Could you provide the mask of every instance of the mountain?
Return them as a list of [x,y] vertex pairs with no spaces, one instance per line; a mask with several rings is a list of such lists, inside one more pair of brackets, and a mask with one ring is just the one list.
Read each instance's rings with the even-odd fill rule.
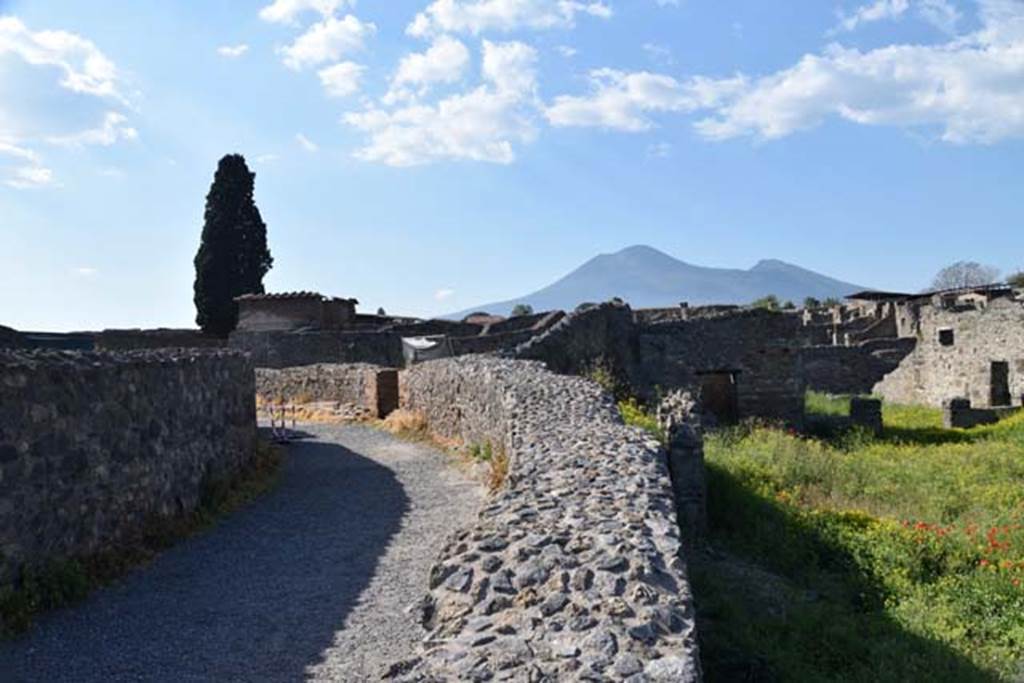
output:
[[783,302],[789,300],[799,304],[809,295],[819,299],[843,296],[867,288],[838,280],[779,260],[762,260],[749,270],[702,267],[683,262],[649,246],[637,245],[615,253],[596,256],[558,281],[533,293],[505,301],[485,304],[447,316],[458,319],[475,311],[485,311],[506,316],[516,304],[528,304],[536,311],[560,309],[571,310],[582,302],[602,302],[618,296],[634,308],[673,307],[684,301],[692,305],[721,304],[745,304],[773,293]]

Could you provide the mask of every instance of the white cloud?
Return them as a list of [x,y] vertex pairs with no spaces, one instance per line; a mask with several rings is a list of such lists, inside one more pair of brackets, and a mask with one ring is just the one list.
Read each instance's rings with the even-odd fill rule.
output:
[[138,135],[137,130],[127,125],[128,117],[118,112],[111,111],[106,113],[100,126],[69,135],[48,137],[47,142],[61,146],[75,147],[92,146],[110,146],[120,141],[128,141],[137,139]]
[[1024,6],[1018,3],[1015,30],[1012,22],[990,25],[977,34],[935,46],[898,45],[864,52],[833,46],[822,55],[805,55],[795,66],[751,82],[739,96],[696,125],[700,133],[715,140],[749,135],[765,139],[779,138],[817,125],[832,116],[863,125],[884,125],[940,128],[942,140],[954,143],[989,143],[1012,137],[1024,136]]
[[73,270],[73,273],[78,276],[85,277],[93,277],[97,275],[99,271],[95,268],[82,266],[84,267],[78,267]]
[[4,174],[3,183],[17,189],[31,189],[53,184],[54,178],[52,170],[44,166],[38,154],[32,150],[18,145],[12,141],[0,139],[0,158],[6,157],[8,161],[13,162],[13,167],[9,164],[0,164],[0,171]]
[[651,60],[658,64],[665,66],[670,66],[674,64],[675,60],[671,48],[663,45],[648,42],[642,45],[642,48]]
[[913,8],[920,17],[940,30],[949,34],[954,33],[962,15],[951,0],[875,0],[873,2],[859,6],[851,14],[841,14],[839,24],[829,32],[833,34],[843,31],[853,31],[866,24],[882,21],[899,19]]
[[670,76],[646,72],[628,73],[611,69],[601,69],[590,72],[591,94],[584,96],[558,96],[544,114],[553,126],[590,126],[632,132],[648,130],[654,125],[647,114],[657,112],[688,112],[714,106],[743,87],[744,81],[740,78],[715,81],[704,78],[694,78],[683,84]]
[[591,73],[591,92],[583,96],[561,95],[546,110],[547,119],[555,126],[592,126],[628,131],[645,131],[654,125],[650,115],[657,112],[707,112],[695,125],[697,132],[708,139],[719,140],[748,136],[766,140],[780,138],[836,118],[859,124],[936,129],[941,140],[955,144],[992,143],[1009,138],[1024,138],[1024,3],[1019,0],[980,0],[982,29],[937,45],[896,45],[865,51],[831,45],[821,54],[807,54],[791,67],[756,79],[741,75],[722,79],[695,77],[680,81],[668,76],[644,72],[628,73],[605,68]]
[[860,6],[848,15],[843,14],[837,30],[853,31],[863,24],[892,19],[902,16],[910,7],[910,0],[876,0],[872,3]]
[[221,46],[217,48],[217,53],[226,58],[232,59],[240,57],[248,51],[248,45],[244,44],[238,44],[240,45],[228,46]]
[[655,0],[656,4],[661,7],[672,6],[680,6],[680,0]]
[[296,142],[306,151],[312,153],[319,151],[319,146],[301,133],[297,133],[295,137]]
[[443,288],[436,291],[434,295],[435,300],[440,301],[444,301],[452,297],[455,293],[454,289],[447,288]]
[[670,143],[664,142],[659,142],[648,145],[647,150],[647,157],[654,159],[665,159],[670,157],[674,148]]
[[267,164],[272,163],[278,160],[278,155],[271,153],[263,154],[256,157],[256,162],[260,164]]
[[50,66],[59,68],[64,74],[59,82],[62,87],[78,93],[124,100],[118,90],[119,74],[114,64],[90,41],[70,32],[47,30],[32,32],[17,18],[10,16],[0,16],[0,54],[13,53],[29,64],[36,66]]
[[572,58],[578,54],[578,50],[571,46],[564,45],[560,45],[555,48],[563,57],[568,58]]
[[343,121],[370,135],[369,143],[354,154],[359,159],[395,166],[413,166],[440,160],[471,160],[507,164],[515,160],[515,144],[530,142],[536,134],[533,122],[536,50],[522,43],[493,43],[484,40],[482,72],[484,83],[471,91],[447,97],[432,105],[415,104],[391,111],[375,108],[345,114]]
[[409,54],[402,58],[392,82],[387,101],[395,101],[408,98],[411,94],[406,88],[411,86],[417,89],[417,94],[422,95],[426,93],[430,85],[437,83],[455,83],[461,79],[470,61],[469,51],[463,43],[446,35],[437,38],[425,52]]
[[578,15],[588,15],[607,19],[613,14],[610,6],[604,2],[571,0],[435,0],[422,12],[418,14],[406,30],[408,34],[420,37],[446,33],[469,33],[475,35],[488,31],[508,32],[523,29],[540,30],[558,28],[572,28]]
[[364,49],[366,39],[376,34],[376,27],[373,23],[363,22],[353,15],[347,15],[343,18],[329,17],[313,25],[290,45],[279,50],[286,66],[295,70],[339,60],[343,55]]
[[326,94],[332,97],[345,97],[356,93],[360,88],[362,76],[365,71],[366,67],[347,60],[318,71],[319,78]]
[[267,22],[292,24],[296,21],[297,17],[307,12],[314,12],[326,17],[332,16],[338,9],[347,4],[354,5],[354,2],[348,3],[344,0],[275,0],[273,3],[262,8],[259,13],[260,18]]

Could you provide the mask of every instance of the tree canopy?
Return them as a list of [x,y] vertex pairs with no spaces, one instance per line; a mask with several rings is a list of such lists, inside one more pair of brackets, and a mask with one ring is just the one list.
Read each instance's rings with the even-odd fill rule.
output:
[[243,156],[231,153],[220,160],[206,202],[200,246],[194,260],[196,275],[194,286],[194,300],[197,311],[196,322],[205,333],[224,337],[237,326],[238,308],[234,298],[246,294],[264,294],[263,278],[272,266],[273,260],[267,245],[266,226],[254,201],[254,174],[249,169]]
[[998,280],[1000,273],[996,268],[971,261],[959,261],[940,270],[933,279],[932,288],[936,290],[953,289],[982,286],[994,283]]

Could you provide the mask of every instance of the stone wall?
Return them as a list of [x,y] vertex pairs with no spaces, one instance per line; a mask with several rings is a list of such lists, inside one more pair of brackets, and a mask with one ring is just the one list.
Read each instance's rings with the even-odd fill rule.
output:
[[169,348],[221,348],[227,345],[226,339],[205,335],[200,330],[186,329],[110,329],[95,333],[95,351],[124,351]]
[[298,404],[320,402],[333,402],[349,404],[364,410],[372,417],[384,418],[397,407],[397,381],[394,376],[397,371],[367,364],[319,364],[282,369],[260,368],[256,370],[256,393],[259,398],[268,403]]
[[992,400],[993,363],[1006,363],[1009,405],[1020,406],[1024,392],[1024,304],[1010,299],[995,299],[982,308],[949,309],[938,306],[922,306],[916,313],[918,317],[913,326],[917,342],[915,350],[895,370],[875,386],[874,391],[890,402],[942,406],[945,401],[955,398],[967,398],[975,408],[995,407]]
[[802,359],[801,371],[809,389],[832,394],[870,394],[877,383],[898,367],[899,363],[914,349],[915,343],[913,339],[888,339],[868,342],[855,346],[812,346],[799,349]]
[[426,362],[402,373],[404,407],[424,413],[433,430],[468,444],[490,443],[511,458],[507,484],[482,511],[476,525],[452,537],[430,575],[430,592],[421,605],[420,617],[429,631],[417,659],[395,667],[396,677],[408,681],[486,680],[590,680],[699,681],[700,675],[692,598],[683,560],[672,489],[664,451],[637,429],[623,426],[612,399],[593,383],[580,378],[552,375],[538,363],[478,357]]
[[236,331],[229,336],[229,348],[249,352],[256,367],[281,368],[327,363],[364,363],[397,368],[404,364],[401,336],[392,332],[349,332],[327,331],[292,332],[256,332]]
[[22,336],[14,329],[0,325],[0,348],[26,348],[28,345]]
[[253,367],[243,355],[223,352],[142,352],[128,354],[0,351],[0,585],[15,578],[21,566],[38,566],[50,560],[90,554],[134,537],[152,517],[178,515],[196,508],[205,486],[234,476],[253,458],[256,436]]
[[739,418],[754,416],[780,420],[796,426],[803,425],[805,384],[799,342],[802,323],[798,316],[759,310],[745,310],[714,316],[642,326],[639,331],[638,344],[639,369],[633,383],[650,397],[670,390],[699,388],[705,375],[725,372],[734,373],[736,398]]

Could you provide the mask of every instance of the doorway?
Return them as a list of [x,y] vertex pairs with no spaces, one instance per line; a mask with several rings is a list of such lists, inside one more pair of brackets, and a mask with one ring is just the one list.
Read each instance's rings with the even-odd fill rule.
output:
[[991,362],[990,407],[1005,406],[1009,406],[1012,402],[1009,384],[1009,363],[1004,361]]
[[734,371],[723,370],[703,373],[699,374],[701,389],[701,399],[704,410],[712,414],[720,424],[736,424],[739,420],[737,380],[738,372]]

